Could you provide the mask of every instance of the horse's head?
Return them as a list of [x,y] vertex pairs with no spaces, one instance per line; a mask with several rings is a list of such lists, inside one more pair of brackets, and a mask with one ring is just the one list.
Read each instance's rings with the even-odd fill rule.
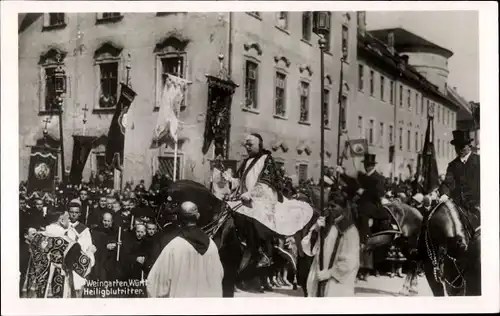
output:
[[458,207],[450,200],[449,200],[438,205],[428,219],[429,235],[435,245],[444,247],[449,255],[456,258],[464,254],[467,250],[470,237],[460,217]]

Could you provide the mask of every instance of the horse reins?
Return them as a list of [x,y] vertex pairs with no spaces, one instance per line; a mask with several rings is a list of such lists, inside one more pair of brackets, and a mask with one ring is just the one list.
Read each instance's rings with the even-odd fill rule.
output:
[[[444,275],[444,271],[441,270],[440,265],[445,258],[439,257],[438,256],[430,238],[428,224],[427,226],[426,233],[424,234],[427,251],[427,253],[433,267],[433,275],[436,282],[443,283],[443,281],[449,286],[455,289],[465,289],[466,285],[466,281],[463,275],[463,271],[461,271],[457,264],[457,259],[452,257],[446,252],[446,257],[451,260],[454,264],[455,269],[458,273],[457,277],[452,281],[448,281]],[[446,202],[441,202],[432,210],[427,219],[427,222],[430,222],[430,220],[439,206]],[[457,286],[454,285],[459,278],[463,279],[462,280],[461,285]]]

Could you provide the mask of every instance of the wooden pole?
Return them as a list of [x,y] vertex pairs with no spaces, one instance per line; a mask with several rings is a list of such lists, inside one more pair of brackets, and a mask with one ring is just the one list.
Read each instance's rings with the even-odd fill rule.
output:
[[[320,90],[321,88],[320,96],[320,100],[321,104],[320,107],[321,111],[320,120],[320,216],[324,216],[324,188],[324,145],[325,139],[324,130],[325,126],[324,107],[324,49],[326,45],[326,41],[322,35],[319,40],[320,54]],[[324,252],[323,246],[324,238],[322,228],[319,231],[319,247],[320,245],[319,254],[319,267],[320,271],[323,270]],[[321,282],[318,282],[318,286],[317,293],[319,297],[323,296],[322,290],[322,286]]]
[[119,227],[118,236],[117,253],[116,261],[118,262],[119,260],[120,254],[120,250],[121,244],[120,246],[121,240],[121,230],[122,230],[121,226]]
[[177,178],[177,164],[178,146],[178,142],[176,138],[174,148],[174,164],[173,177],[173,181],[175,182]]

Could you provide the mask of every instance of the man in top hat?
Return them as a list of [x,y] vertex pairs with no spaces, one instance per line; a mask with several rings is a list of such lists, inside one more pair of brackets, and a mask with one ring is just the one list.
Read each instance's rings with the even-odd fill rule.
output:
[[341,178],[345,179],[346,183],[350,183],[350,186],[354,185],[357,187],[350,190],[356,189],[356,198],[358,201],[359,226],[361,242],[365,245],[370,235],[370,230],[369,219],[379,220],[380,229],[385,230],[392,230],[393,229],[390,224],[390,216],[386,211],[382,209],[382,205],[381,201],[385,193],[385,178],[375,170],[376,163],[376,155],[365,153],[363,162],[366,173],[358,173],[357,182],[350,177],[346,175],[343,168],[338,165],[337,170]]
[[441,184],[439,188],[440,198],[440,202],[445,201],[449,198],[452,198],[454,202],[473,213],[479,216],[480,204],[480,156],[472,152],[471,143],[473,140],[470,136],[470,130],[463,131],[457,130],[453,132],[453,139],[450,143],[455,147],[457,157],[449,163],[444,181]]

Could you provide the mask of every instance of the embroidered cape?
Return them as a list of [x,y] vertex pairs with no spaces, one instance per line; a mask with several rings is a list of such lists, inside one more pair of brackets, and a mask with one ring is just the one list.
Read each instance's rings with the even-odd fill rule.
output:
[[91,260],[81,249],[79,244],[61,237],[49,237],[39,233],[34,236],[30,246],[31,255],[27,273],[26,281],[23,287],[23,292],[30,292],[34,293],[35,297],[41,298],[48,297],[60,298],[64,297],[65,289],[65,282],[67,277],[72,278],[71,270],[82,277],[85,277],[91,265]]

